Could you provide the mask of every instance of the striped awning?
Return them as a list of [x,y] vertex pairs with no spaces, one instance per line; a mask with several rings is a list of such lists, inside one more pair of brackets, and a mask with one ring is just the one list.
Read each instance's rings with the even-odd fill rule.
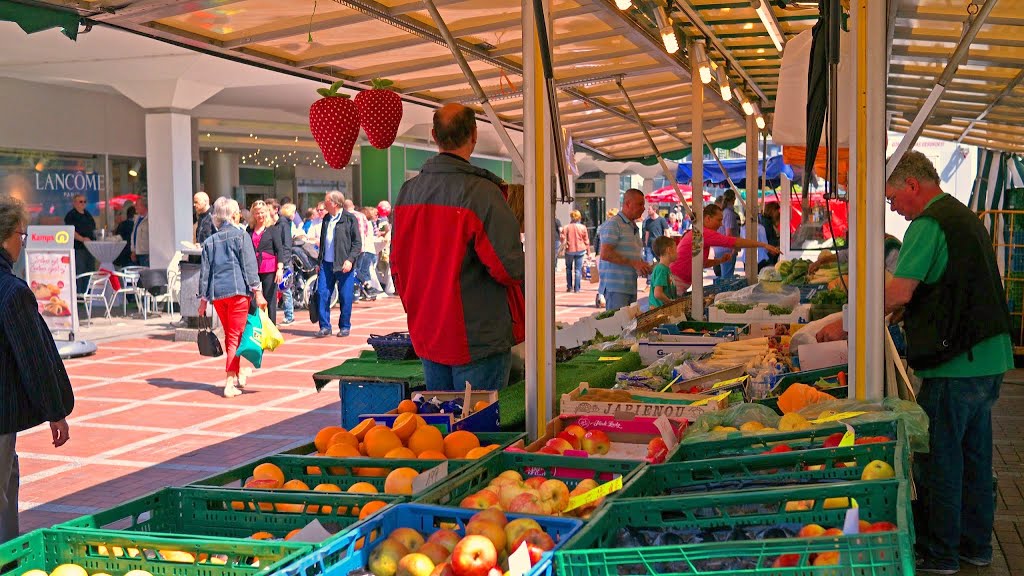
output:
[[968,206],[978,213],[989,210],[1024,210],[1024,203],[1013,200],[1007,190],[1018,188],[1024,189],[1024,159],[1018,154],[979,148],[978,161],[978,171]]

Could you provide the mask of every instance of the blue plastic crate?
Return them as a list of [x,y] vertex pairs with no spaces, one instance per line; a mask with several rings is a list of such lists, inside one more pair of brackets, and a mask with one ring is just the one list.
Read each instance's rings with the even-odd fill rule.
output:
[[[331,544],[277,571],[274,576],[320,576],[319,566],[332,566],[323,576],[344,576],[354,571],[361,571],[365,569],[370,553],[396,529],[402,527],[414,528],[425,537],[446,526],[464,535],[465,525],[478,510],[419,504],[400,504],[386,509],[351,527],[348,533],[337,539]],[[556,542],[555,551],[581,530],[583,522],[577,519],[515,514],[505,514],[511,520],[527,517],[536,520],[542,528]],[[543,560],[524,576],[539,576],[550,572],[550,563]]]
[[401,401],[409,398],[409,383],[402,381],[343,381],[339,382],[339,394],[341,402],[341,425],[348,430],[354,427],[359,423],[361,414],[374,414],[385,413],[397,407]]

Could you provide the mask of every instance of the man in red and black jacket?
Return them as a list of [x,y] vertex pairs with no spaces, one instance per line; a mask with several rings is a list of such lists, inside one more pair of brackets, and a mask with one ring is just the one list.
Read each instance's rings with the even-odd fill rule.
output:
[[525,260],[518,221],[502,196],[501,178],[468,162],[478,140],[474,110],[452,103],[434,112],[432,135],[441,153],[425,162],[419,175],[404,183],[394,207],[391,267],[396,288],[406,310],[413,347],[423,362],[427,389],[436,390],[462,389],[468,380],[474,389],[499,389],[507,383],[512,347],[525,339],[525,311],[522,288]]

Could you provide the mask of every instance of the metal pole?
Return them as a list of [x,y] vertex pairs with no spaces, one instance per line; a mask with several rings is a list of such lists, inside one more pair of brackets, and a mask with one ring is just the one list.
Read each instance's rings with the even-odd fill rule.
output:
[[[691,74],[692,124],[692,143],[691,147],[692,165],[692,224],[691,228],[692,240],[692,270],[691,317],[696,320],[704,320],[703,283],[704,268],[703,249],[703,163],[704,86],[698,74]],[[697,70],[699,66],[696,55],[698,51],[690,49],[690,70]]]
[[524,69],[524,146],[527,171],[523,172],[526,194],[525,204],[526,262],[526,391],[525,408],[526,430],[532,440],[545,434],[547,422],[552,418],[555,392],[554,289],[552,176],[550,125],[546,117],[548,109],[545,96],[546,85],[539,52],[540,45],[534,20],[533,0],[522,0],[522,18]]
[[620,77],[615,81],[629,108],[630,108],[633,118],[640,127],[651,148],[659,163],[665,177],[671,184],[678,197],[680,202],[685,208],[692,221],[693,213],[690,207],[686,205],[684,196],[679,187],[675,175],[662,156],[656,144],[651,136],[645,123],[639,114],[628,93],[622,83],[622,78]]
[[[758,173],[759,139],[754,115],[746,116],[746,232],[745,236],[749,240],[756,240],[759,213],[757,208],[760,187],[758,185]],[[748,282],[752,284],[757,280],[757,248],[746,248],[746,254],[745,269]]]
[[489,100],[461,51],[457,43],[432,0],[422,0],[437,27],[473,90],[477,96],[480,103],[499,137],[508,151],[512,161],[520,171],[524,171],[524,162],[522,156],[510,137],[507,131],[491,105]]
[[955,74],[961,62],[967,54],[971,45],[985,23],[987,18],[995,6],[997,0],[986,0],[958,44],[927,98],[915,117],[910,127],[895,151],[887,162],[885,175],[887,179],[892,173],[905,153],[914,146],[923,129],[926,122],[941,98],[948,84]]

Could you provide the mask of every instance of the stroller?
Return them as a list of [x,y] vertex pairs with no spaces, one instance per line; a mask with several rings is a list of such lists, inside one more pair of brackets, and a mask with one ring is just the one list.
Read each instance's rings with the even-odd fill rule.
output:
[[297,306],[304,308],[308,307],[309,298],[313,285],[316,281],[317,255],[317,250],[315,246],[295,238],[292,248],[291,274],[287,275],[283,281],[284,289],[292,290],[293,299]]

